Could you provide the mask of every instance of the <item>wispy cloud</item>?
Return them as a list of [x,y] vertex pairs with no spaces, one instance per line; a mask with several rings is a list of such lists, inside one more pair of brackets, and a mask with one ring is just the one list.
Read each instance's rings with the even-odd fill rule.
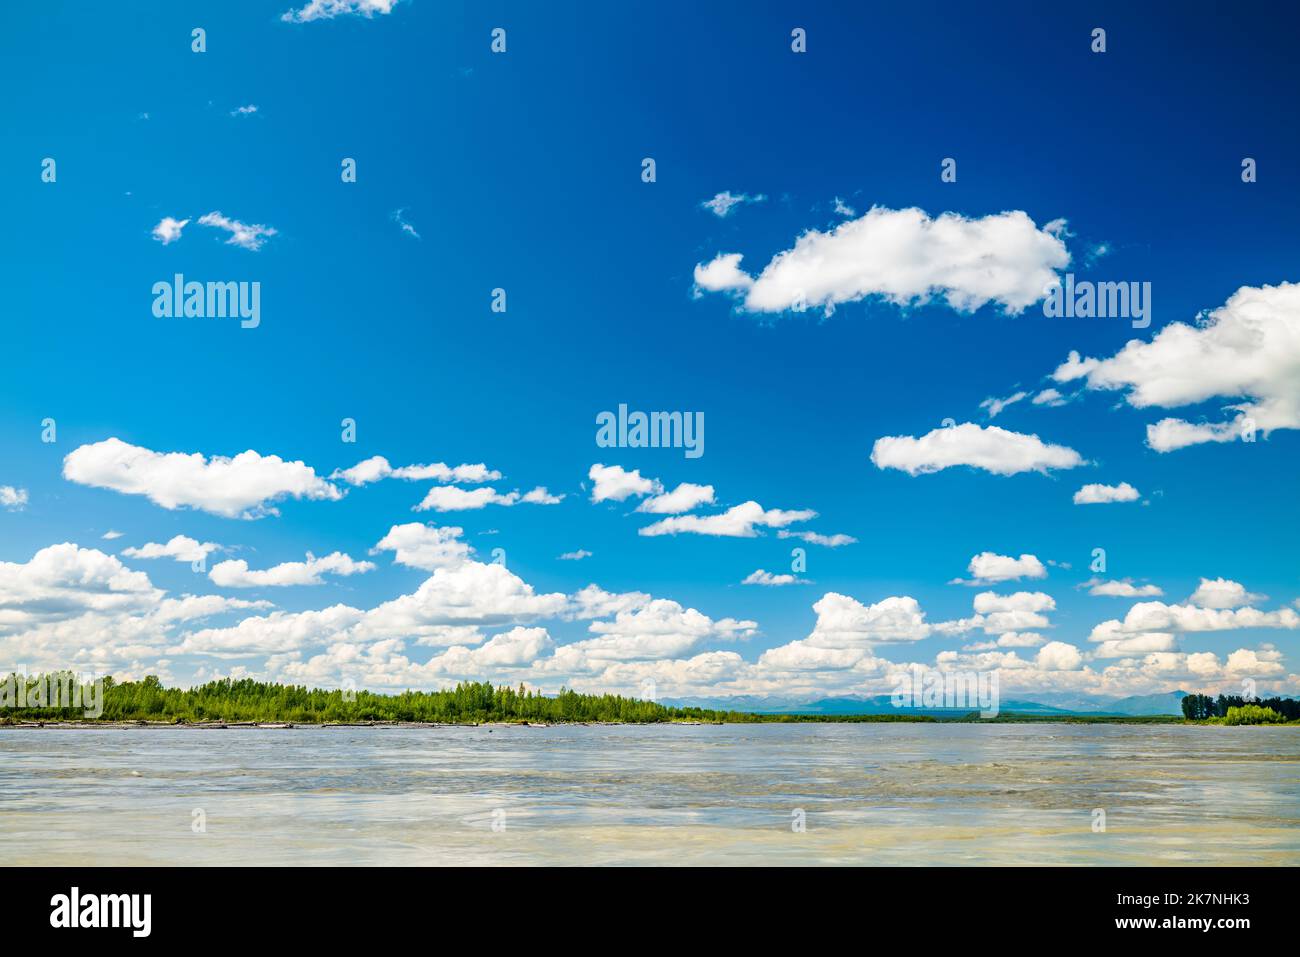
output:
[[726,218],[738,207],[745,204],[763,203],[767,197],[761,194],[751,195],[743,193],[734,194],[729,191],[718,192],[712,199],[701,202],[700,206],[720,218]]
[[230,236],[225,242],[252,251],[260,250],[267,238],[278,234],[274,228],[258,224],[249,225],[227,217],[217,210],[201,216],[198,220],[198,224],[230,232]]
[[1097,262],[1109,255],[1112,251],[1111,245],[1106,242],[1101,242],[1090,245],[1084,257],[1084,263],[1085,267],[1091,267]]
[[1070,401],[1070,397],[1064,396],[1059,390],[1049,387],[1037,393],[1031,401],[1031,404],[1050,408],[1064,405]]
[[782,530],[778,532],[778,537],[783,539],[790,538],[801,540],[805,542],[831,548],[835,548],[857,543],[857,539],[849,534],[837,533],[829,535],[811,531]]
[[370,18],[377,14],[385,15],[391,12],[400,0],[311,0],[306,5],[296,10],[292,8],[281,15],[281,20],[287,22],[307,22],[347,15],[354,15]]
[[404,218],[405,208],[399,208],[390,214],[391,220],[398,224],[401,231],[411,236],[416,239],[421,239],[420,235],[414,226]]
[[1019,391],[1005,398],[988,397],[980,403],[980,408],[987,410],[990,418],[996,417],[1007,407],[1025,399],[1030,394],[1024,391]]

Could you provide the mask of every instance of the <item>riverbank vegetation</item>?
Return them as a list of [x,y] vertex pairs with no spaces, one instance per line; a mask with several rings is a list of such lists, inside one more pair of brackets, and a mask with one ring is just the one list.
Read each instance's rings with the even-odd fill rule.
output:
[[1230,725],[1285,723],[1286,719],[1275,710],[1252,704],[1248,704],[1240,707],[1230,707],[1227,713],[1223,719],[1223,723]]
[[977,713],[970,716],[969,720],[987,723],[1055,723],[1078,724],[1181,724],[1186,720],[1176,715],[1117,715],[1095,714],[1056,714],[1046,715],[1009,712],[990,718],[981,718]]
[[1200,694],[1189,694],[1181,700],[1185,719],[1230,725],[1286,723],[1300,721],[1300,700],[1278,697],[1266,699],[1250,699],[1240,696],[1229,696],[1220,694],[1217,698]]
[[1300,703],[1287,698],[1253,701],[1227,696],[1188,695],[1183,702],[1184,715],[1125,716],[1117,715],[1001,713],[987,719],[978,712],[927,712],[910,709],[869,714],[766,713],[670,706],[653,701],[611,695],[581,694],[568,689],[550,697],[523,687],[496,686],[485,682],[461,682],[454,689],[383,694],[361,691],[315,689],[243,679],[223,679],[186,689],[165,687],[157,676],[122,683],[106,677],[101,683],[79,685],[71,672],[37,676],[10,675],[0,679],[0,725],[38,722],[186,724],[353,724],[382,723],[469,724],[496,723],[831,723],[916,722],[1148,724],[1186,723],[1237,725],[1300,722]]
[[[526,689],[475,682],[460,683],[452,690],[426,692],[412,690],[387,696],[366,691],[327,690],[260,682],[250,679],[222,679],[189,689],[166,688],[155,675],[131,683],[104,679],[99,707],[93,705],[99,692],[85,685],[76,707],[63,706],[71,699],[53,700],[47,689],[75,682],[73,675],[59,676],[62,681],[12,675],[3,681],[11,690],[19,680],[25,683],[21,696],[13,689],[5,696],[14,703],[0,711],[0,723],[39,721],[158,722],[179,724],[208,722],[323,723],[409,722],[439,724],[472,724],[492,722],[566,723],[755,722],[928,721],[934,718],[912,714],[835,716],[817,715],[768,715],[687,707],[670,707],[655,702],[612,695],[591,695],[565,690],[551,697]],[[101,711],[96,718],[86,718],[86,711]]]

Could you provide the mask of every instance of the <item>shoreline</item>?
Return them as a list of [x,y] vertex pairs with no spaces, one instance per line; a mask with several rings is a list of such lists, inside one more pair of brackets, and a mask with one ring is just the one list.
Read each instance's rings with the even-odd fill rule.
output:
[[1169,724],[1173,723],[1300,724],[1300,699],[1264,699],[1170,693],[1159,702],[1131,706],[1169,709],[1158,713],[1059,709],[1024,700],[1002,710],[992,701],[987,710],[960,696],[898,698],[880,695],[867,699],[848,699],[828,709],[753,711],[681,704],[667,705],[650,699],[581,693],[563,688],[555,695],[488,682],[460,682],[453,688],[388,694],[276,684],[249,679],[217,679],[192,688],[168,688],[155,676],[120,683],[107,676],[86,684],[69,670],[31,676],[12,673],[0,679],[0,727],[182,727],[205,729],[323,727],[544,727],[567,724],[681,724],[685,725],[907,723]]
[[[0,730],[39,729],[61,730],[103,728],[119,730],[142,729],[226,730],[230,729],[277,730],[344,728],[407,728],[514,727],[535,728],[552,726],[542,723],[520,722],[470,722],[460,723],[392,721],[354,722],[313,722],[309,721],[285,722],[218,721],[188,722],[129,720],[85,720],[53,720],[35,721],[29,720],[6,724],[0,723]],[[591,722],[573,722],[565,724],[589,726]]]
[[[1164,725],[1226,727],[1222,722],[1183,719],[1175,716],[1050,716],[1010,715],[1004,718],[982,719],[931,716],[897,717],[874,721],[871,715],[834,717],[781,715],[771,720],[626,722],[622,721],[520,722],[425,722],[390,720],[354,722],[271,721],[211,721],[193,722],[128,720],[29,720],[0,723],[0,732],[8,730],[85,730],[89,729],[142,730],[180,729],[189,730],[289,730],[351,728],[384,729],[390,728],[451,729],[455,728],[532,729],[560,727],[719,726],[790,724],[956,724],[971,725],[1044,724],[1134,725]],[[1237,725],[1243,727],[1298,727],[1300,723],[1275,723],[1255,725]]]

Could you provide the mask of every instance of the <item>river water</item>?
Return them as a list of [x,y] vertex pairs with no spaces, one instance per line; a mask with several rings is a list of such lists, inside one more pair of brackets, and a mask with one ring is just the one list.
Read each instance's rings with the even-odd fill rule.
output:
[[1300,864],[1300,728],[1029,724],[898,724],[234,729],[0,729],[0,841],[7,864],[298,864],[315,865],[562,864],[1266,864]]

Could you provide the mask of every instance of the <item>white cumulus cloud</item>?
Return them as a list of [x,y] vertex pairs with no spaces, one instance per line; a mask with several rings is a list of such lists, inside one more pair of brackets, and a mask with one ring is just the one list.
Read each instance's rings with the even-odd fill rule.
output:
[[730,292],[747,312],[771,312],[820,307],[829,313],[838,305],[874,296],[904,306],[940,298],[953,308],[967,313],[996,301],[1007,313],[1015,314],[1044,297],[1044,291],[1071,259],[1062,239],[1063,225],[1058,220],[1039,229],[1024,211],[1010,211],[975,219],[949,212],[933,218],[918,208],[895,210],[875,207],[859,218],[842,222],[828,232],[812,229],[801,235],[791,248],[777,254],[756,277],[740,269],[741,254],[725,253],[695,268],[694,280],[699,290]]
[[444,463],[417,464],[393,468],[385,457],[376,455],[362,461],[347,469],[337,470],[330,475],[331,479],[344,481],[353,486],[359,486],[390,478],[395,478],[413,481],[428,480],[448,483],[475,484],[499,480],[502,476],[500,472],[488,468],[484,463],[464,464],[450,467]]
[[7,510],[16,511],[23,509],[29,501],[29,495],[28,490],[7,485],[0,485],[0,506]]
[[870,460],[880,469],[898,469],[914,476],[957,466],[969,466],[1005,476],[1032,471],[1045,473],[1053,469],[1069,469],[1085,464],[1085,460],[1074,450],[1064,446],[1045,443],[1036,436],[1013,432],[994,426],[982,427],[972,422],[958,425],[938,428],[920,437],[888,436],[875,440]]
[[168,510],[190,507],[225,517],[250,519],[279,513],[271,504],[282,499],[340,500],[342,493],[301,461],[291,461],[249,450],[230,458],[178,452],[161,453],[113,438],[79,447],[64,457],[63,477],[75,483],[144,497]]
[[277,587],[324,584],[323,574],[349,576],[370,571],[375,568],[374,562],[356,561],[344,553],[334,552],[318,559],[309,552],[304,562],[287,562],[262,570],[251,570],[245,560],[229,560],[218,563],[209,571],[209,577],[216,585],[233,588]]
[[1140,496],[1139,491],[1127,482],[1122,482],[1118,485],[1093,484],[1086,484],[1074,493],[1073,500],[1074,504],[1099,504],[1129,502],[1136,501]]
[[1237,401],[1225,407],[1233,416],[1217,422],[1193,422],[1170,417],[1148,426],[1147,443],[1159,453],[1195,444],[1230,441],[1244,434],[1249,423],[1266,435],[1273,430],[1300,428],[1300,284],[1284,282],[1276,286],[1243,287],[1194,325],[1178,322],[1165,326],[1151,341],[1132,340],[1114,356],[1104,359],[1084,358],[1074,351],[1053,375],[1059,383],[1083,378],[1089,390],[1122,390],[1127,403],[1136,408],[1178,408],[1219,398]]
[[453,511],[478,510],[490,505],[511,507],[520,503],[549,505],[559,503],[563,497],[551,495],[543,486],[522,494],[517,491],[498,493],[494,488],[485,486],[473,489],[464,489],[454,486],[435,486],[429,490],[425,497],[413,510],[446,512]]
[[996,583],[1024,578],[1037,579],[1046,577],[1047,573],[1045,566],[1034,554],[1021,554],[1018,558],[985,551],[972,557],[968,565],[968,570],[973,579],[972,584]]
[[1267,600],[1267,596],[1250,592],[1240,583],[1220,577],[1216,579],[1201,578],[1198,588],[1188,600],[1190,604],[1206,608],[1221,609],[1234,608]]
[[152,231],[153,237],[164,245],[169,244],[181,238],[183,228],[191,221],[187,218],[180,220],[168,216],[162,218]]
[[714,487],[710,485],[701,485],[683,482],[671,491],[646,499],[638,507],[636,511],[655,514],[677,514],[690,511],[701,505],[714,503]]
[[1128,580],[1115,580],[1105,581],[1098,579],[1093,579],[1084,584],[1089,588],[1088,594],[1096,596],[1134,598],[1141,597],[1158,597],[1163,595],[1162,588],[1153,584],[1137,585]]
[[1082,656],[1078,648],[1065,642],[1053,641],[1042,646],[1036,655],[1035,662],[1040,669],[1047,671],[1067,671],[1079,668],[1082,662]]
[[792,574],[773,574],[762,569],[758,569],[742,580],[741,584],[775,587],[797,584],[809,584],[807,580],[799,578]]
[[175,535],[166,543],[149,542],[139,547],[128,547],[122,551],[123,556],[144,559],[169,558],[179,562],[192,563],[204,560],[206,556],[223,548],[218,544],[211,542],[201,542],[184,535]]
[[408,523],[392,526],[389,531],[371,550],[371,554],[377,554],[383,551],[394,551],[394,562],[410,567],[431,571],[438,568],[455,566],[466,560],[474,549],[461,540],[463,528],[448,526],[441,527],[419,523]]
[[811,510],[786,510],[776,509],[766,510],[757,502],[749,501],[733,507],[722,513],[704,516],[698,515],[678,515],[663,519],[639,530],[639,534],[645,536],[675,535],[681,533],[689,533],[725,537],[755,537],[759,527],[779,528],[793,523],[805,521],[816,517],[817,513]]
[[656,495],[662,492],[662,486],[657,480],[642,477],[639,470],[628,471],[617,465],[606,466],[598,463],[591,466],[587,477],[594,483],[591,495],[591,502],[612,501],[621,502],[632,496]]

